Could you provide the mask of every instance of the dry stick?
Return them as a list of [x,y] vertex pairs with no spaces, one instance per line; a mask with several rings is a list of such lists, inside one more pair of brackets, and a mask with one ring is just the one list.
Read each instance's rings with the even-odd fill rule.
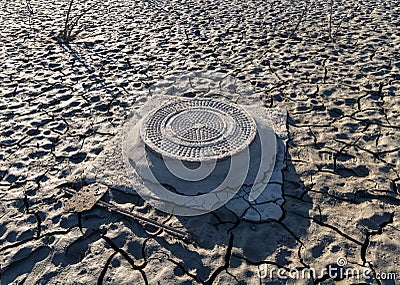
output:
[[[69,26],[68,35],[68,37],[69,39],[72,33],[73,28],[77,25],[78,21],[85,15],[86,15],[88,11],[92,9],[92,8],[98,4],[98,2],[96,2],[90,6],[82,12],[82,13],[75,17],[75,18],[71,23]],[[80,32],[78,32],[73,36],[75,36]]]
[[[193,241],[189,234],[185,232],[169,226],[160,223],[156,221],[139,215],[126,210],[110,203],[99,200],[95,204],[106,209],[111,212],[115,212],[145,223],[146,223],[159,228],[171,234],[180,238],[185,242],[192,243]],[[65,192],[71,195],[77,194],[76,191],[69,188],[61,187]]]
[[[354,16],[355,12],[354,12],[350,10],[346,15],[347,16],[342,17],[337,25],[336,31],[333,33],[333,37],[336,37],[342,24],[344,20],[346,20],[350,21]],[[355,6],[357,7],[353,10],[357,11],[358,7],[358,5]]]
[[329,23],[329,37],[331,41],[332,42],[333,42],[332,31],[332,22],[333,6],[333,0],[331,0],[330,3],[330,8]]
[[[26,4],[28,12],[29,12],[28,23],[30,29],[29,30],[29,34],[30,36],[30,34],[33,30],[32,23],[32,18],[34,14],[34,12],[32,8],[30,0],[26,0]],[[29,36],[32,38],[33,38],[35,41],[36,37],[32,36],[33,37]]]
[[64,30],[62,32],[62,38],[65,40],[67,40],[68,29],[68,25],[70,16],[71,8],[72,10],[73,0],[70,0],[66,18],[65,23]]
[[28,11],[30,15],[34,14],[31,4],[30,0],[26,0],[26,4]]
[[291,38],[294,34],[300,25],[301,21],[302,22],[306,12],[307,12],[308,8],[308,5],[306,5],[297,23],[295,27],[290,34],[288,38]]

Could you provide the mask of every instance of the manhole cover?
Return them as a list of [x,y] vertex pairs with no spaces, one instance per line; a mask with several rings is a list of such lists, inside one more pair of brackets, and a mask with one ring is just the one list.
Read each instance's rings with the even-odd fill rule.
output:
[[152,112],[145,118],[141,127],[140,133],[143,140],[147,146],[157,153],[169,157],[186,161],[201,161],[225,158],[241,151],[249,145],[255,137],[256,131],[256,126],[252,117],[244,110],[236,105],[212,99],[197,99],[178,100],[164,105]]

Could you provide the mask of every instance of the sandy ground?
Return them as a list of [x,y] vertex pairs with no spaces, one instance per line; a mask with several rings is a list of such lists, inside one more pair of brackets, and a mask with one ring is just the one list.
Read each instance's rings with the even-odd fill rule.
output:
[[[67,1],[17,1],[0,0],[0,133],[0,250],[1,284],[298,284],[395,284],[400,281],[399,217],[400,169],[399,165],[400,9],[399,1],[333,1],[332,9],[329,1],[99,1],[79,22],[76,29],[82,31],[71,43],[59,43],[55,38],[62,28],[67,8]],[[212,70],[229,73],[250,84],[263,101],[266,108],[279,107],[288,110],[287,166],[284,172],[284,215],[282,219],[261,224],[247,223],[224,211],[194,218],[171,217],[153,209],[138,199],[116,191],[105,195],[104,200],[117,202],[142,215],[190,232],[197,244],[187,244],[155,229],[97,207],[81,214],[63,213],[62,204],[68,197],[57,186],[75,170],[91,164],[121,127],[136,99],[151,93],[151,87],[169,73],[188,70]],[[344,256],[346,265],[359,272],[367,270],[367,276],[353,272],[348,278],[331,276],[326,270],[334,268]],[[278,278],[278,268],[283,275],[305,268],[317,271],[308,278]],[[74,5],[72,15],[78,15],[93,3],[81,2]],[[397,274],[397,282],[389,273]]]

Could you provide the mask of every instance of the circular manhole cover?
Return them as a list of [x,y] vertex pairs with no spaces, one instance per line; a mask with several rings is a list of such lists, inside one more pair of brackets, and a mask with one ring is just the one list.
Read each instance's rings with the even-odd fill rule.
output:
[[256,126],[252,117],[244,110],[236,105],[212,99],[196,99],[177,100],[164,105],[150,113],[144,120],[140,132],[141,136],[146,145],[156,152],[164,156],[187,161],[202,161],[225,158],[241,151],[249,145],[255,137],[256,131]]

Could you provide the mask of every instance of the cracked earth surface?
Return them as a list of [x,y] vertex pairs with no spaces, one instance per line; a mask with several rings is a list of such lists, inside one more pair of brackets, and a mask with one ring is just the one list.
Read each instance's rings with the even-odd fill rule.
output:
[[[397,1],[190,1],[103,1],[91,8],[78,23],[79,36],[68,44],[58,42],[55,37],[63,27],[68,2],[1,0],[0,125],[0,259],[2,284],[122,284],[350,284],[396,284],[396,280],[381,280],[380,273],[395,272],[399,278],[399,205],[400,181],[399,156],[400,127],[399,123],[400,9]],[[227,210],[192,218],[173,217],[155,210],[138,199],[117,191],[106,194],[104,200],[118,203],[127,209],[190,233],[197,242],[188,244],[157,229],[98,207],[80,214],[62,212],[62,203],[69,197],[57,186],[76,169],[91,164],[122,125],[136,100],[151,93],[151,87],[169,73],[189,70],[212,70],[229,73],[250,84],[267,108],[279,107],[288,110],[287,166],[283,174],[284,215],[280,220],[257,224],[244,222]],[[279,280],[276,275],[260,279],[256,272],[265,266],[287,272],[294,268],[313,268],[318,272],[335,265],[338,257],[346,257],[351,268],[371,270],[370,278],[334,279],[327,274],[314,274],[306,280]],[[75,3],[71,14],[78,15],[93,3]]]

